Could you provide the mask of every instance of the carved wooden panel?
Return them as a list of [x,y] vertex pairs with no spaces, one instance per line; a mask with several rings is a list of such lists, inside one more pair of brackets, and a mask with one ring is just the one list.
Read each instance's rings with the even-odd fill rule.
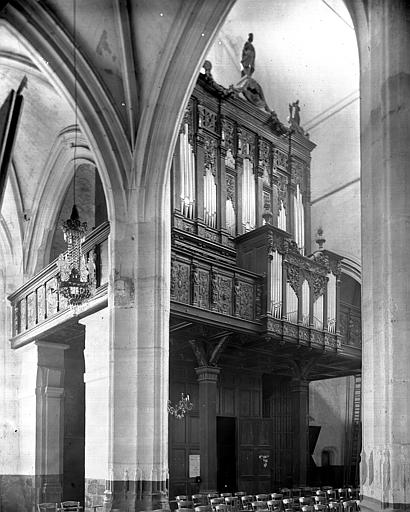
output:
[[46,301],[45,288],[43,285],[37,289],[37,309],[38,321],[40,322],[45,319],[46,309]]
[[210,278],[209,271],[200,269],[198,271],[198,306],[202,308],[209,309],[210,307]]
[[218,130],[217,121],[217,114],[203,105],[198,105],[198,124],[199,128],[203,128],[217,134]]
[[291,474],[292,466],[292,406],[290,388],[290,381],[283,379],[279,379],[273,378],[275,384],[272,386],[273,392],[271,398],[271,406],[273,425],[273,451],[272,455],[273,481],[273,487],[276,487],[286,480],[287,475]]
[[236,178],[237,177],[232,174],[228,173],[226,173],[226,196],[227,200],[231,200],[233,205],[234,210],[236,211]]
[[63,296],[64,295],[59,294],[58,296],[59,298],[59,311],[63,311],[67,309],[69,306],[68,299]]
[[251,416],[252,407],[251,404],[251,392],[248,390],[241,390],[239,394],[239,413],[241,417],[247,417]]
[[252,320],[254,317],[254,290],[253,285],[245,282],[243,282],[236,278],[234,287],[235,305],[235,314],[239,317],[245,319]]
[[19,306],[18,310],[20,331],[18,332],[24,332],[26,329],[27,322],[26,311],[26,300],[25,298],[19,302]]
[[172,299],[178,302],[189,304],[189,287],[190,281],[189,276],[190,270],[188,264],[173,260],[171,268],[171,295]]
[[232,283],[233,279],[231,277],[219,274],[212,270],[212,309],[217,312],[229,315],[232,315]]
[[54,277],[46,283],[46,301],[47,313],[47,317],[51,316],[57,312],[57,305],[58,301],[57,296],[57,281]]
[[276,148],[274,149],[273,158],[273,164],[274,168],[278,168],[282,170],[287,171],[288,169],[288,157],[287,153],[283,152],[283,151]]
[[220,409],[219,414],[225,416],[231,416],[235,415],[235,388],[229,388],[223,387],[221,390],[221,398]]
[[27,324],[28,330],[36,325],[37,313],[37,307],[36,294],[37,293],[33,292],[28,295],[27,300]]

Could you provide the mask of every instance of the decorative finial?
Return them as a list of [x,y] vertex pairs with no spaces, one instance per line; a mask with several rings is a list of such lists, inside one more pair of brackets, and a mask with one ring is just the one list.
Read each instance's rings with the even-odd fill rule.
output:
[[319,251],[322,251],[324,247],[326,240],[323,236],[323,231],[322,227],[319,227],[317,231],[317,236],[315,241],[318,245]]

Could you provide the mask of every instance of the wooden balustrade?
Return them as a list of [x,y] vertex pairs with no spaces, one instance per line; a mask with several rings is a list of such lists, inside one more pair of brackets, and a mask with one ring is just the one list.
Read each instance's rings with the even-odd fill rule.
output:
[[[13,313],[13,338],[27,331],[49,319],[61,312],[68,309],[68,301],[58,292],[57,280],[58,268],[56,259],[29,280],[21,287],[9,296]],[[108,246],[109,224],[104,223],[93,230],[86,238],[83,244],[83,250],[86,255],[93,249],[95,255],[97,289],[96,294],[102,294],[108,281]]]
[[193,258],[180,252],[173,252],[171,267],[171,301],[189,305],[217,313],[251,321],[259,319],[262,313],[262,277],[249,272],[218,263],[213,263]]

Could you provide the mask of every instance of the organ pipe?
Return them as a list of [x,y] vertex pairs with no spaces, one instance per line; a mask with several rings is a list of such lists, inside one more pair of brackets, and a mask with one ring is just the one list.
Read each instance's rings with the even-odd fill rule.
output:
[[334,333],[336,332],[336,276],[332,273],[328,275],[329,280],[328,281],[327,306],[327,317],[328,319],[327,324],[327,328],[329,332]]
[[181,206],[181,213],[187,218],[193,218],[194,214],[195,196],[195,157],[192,146],[189,142],[188,135],[189,126],[185,123],[183,132],[179,136],[179,164],[181,176],[180,194]]
[[255,228],[256,222],[256,212],[255,180],[253,172],[253,167],[251,162],[249,159],[245,158],[243,162],[243,176],[242,199],[242,221],[245,231],[249,231]]

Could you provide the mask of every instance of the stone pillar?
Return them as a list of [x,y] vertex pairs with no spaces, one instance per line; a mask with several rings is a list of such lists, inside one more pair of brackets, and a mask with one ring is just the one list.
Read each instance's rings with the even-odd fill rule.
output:
[[[108,306],[106,311],[97,313],[83,321],[86,327],[85,343],[86,385],[86,410],[86,476],[89,499],[95,490],[90,484],[100,486],[96,494],[100,496],[105,478],[106,486],[107,507],[124,511],[152,510],[169,507],[167,491],[168,473],[168,364],[169,306],[170,246],[169,204],[167,204],[167,217],[152,206],[146,220],[136,221],[138,213],[130,207],[129,220],[112,222],[109,244],[111,271],[108,290]],[[137,194],[130,203],[138,209],[139,203]]]
[[216,413],[217,385],[220,369],[212,366],[203,366],[196,368],[199,386],[199,400],[200,448],[200,475],[201,479],[200,490],[201,493],[215,492],[217,489],[217,445],[216,440],[217,428]]
[[291,387],[292,411],[292,427],[293,448],[292,452],[293,462],[293,485],[302,486],[306,485],[307,473],[309,457],[309,382],[304,377],[296,376],[292,378]]
[[363,442],[361,458],[361,492],[363,496],[361,510],[370,511],[410,510],[410,409],[409,405],[410,387],[410,318],[409,314],[410,294],[410,261],[408,250],[410,243],[410,147],[408,134],[410,125],[410,60],[408,56],[410,45],[410,4],[404,0],[374,0],[369,5],[367,14],[368,20],[358,33],[361,62],[361,102],[362,180],[361,186],[362,222],[362,279],[363,365]]
[[110,476],[112,469],[109,458],[110,414],[111,403],[110,398],[110,388],[109,381],[110,373],[108,313],[106,309],[85,317],[81,322],[85,327],[85,348],[84,353],[85,371],[84,375],[85,391],[85,486],[85,504],[86,508],[102,504],[105,491],[110,490],[111,483]]
[[38,499],[43,502],[58,502],[62,500],[63,451],[64,441],[64,350],[70,347],[63,344],[40,341],[36,341],[35,345],[37,349],[37,366],[36,407],[36,475],[40,478],[41,486]]

